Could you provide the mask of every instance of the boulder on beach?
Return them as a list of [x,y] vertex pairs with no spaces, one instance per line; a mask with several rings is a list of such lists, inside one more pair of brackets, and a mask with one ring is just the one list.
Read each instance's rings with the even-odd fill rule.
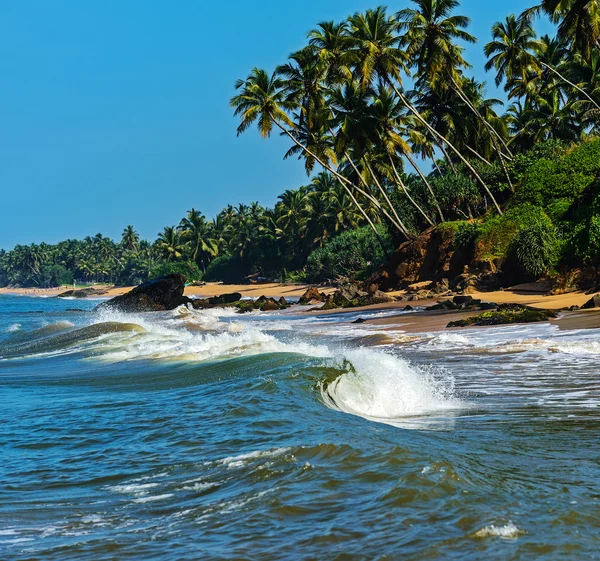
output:
[[127,293],[112,299],[97,306],[95,310],[116,310],[126,312],[143,312],[171,310],[182,304],[186,304],[191,301],[184,295],[185,283],[185,279],[182,275],[176,274],[172,274],[167,276],[147,281]]
[[108,290],[91,287],[81,289],[75,289],[69,290],[57,295],[58,298],[86,298],[92,296],[100,296],[106,294]]
[[596,294],[588,301],[582,306],[582,309],[587,309],[600,308],[600,294]]

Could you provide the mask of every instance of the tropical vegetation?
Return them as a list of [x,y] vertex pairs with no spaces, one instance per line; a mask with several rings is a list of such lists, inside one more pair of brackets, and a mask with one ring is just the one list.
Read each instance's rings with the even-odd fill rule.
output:
[[[151,243],[141,240],[130,225],[118,243],[102,236],[47,245],[18,246],[0,254],[0,283],[42,285],[78,280],[131,283],[168,270],[185,270],[189,279],[238,280],[252,276],[322,280],[363,275],[385,260],[394,246],[413,239],[425,230],[453,223],[457,247],[468,248],[479,258],[514,264],[525,276],[536,278],[557,267],[596,263],[600,256],[600,130],[600,2],[596,0],[542,0],[540,4],[494,24],[483,48],[487,61],[485,69],[504,92],[504,100],[487,97],[486,84],[473,77],[464,46],[476,42],[457,0],[410,0],[404,8],[394,12],[381,6],[351,15],[343,21],[322,21],[307,33],[306,44],[271,71],[255,68],[236,83],[231,105],[239,120],[238,135],[255,125],[264,138],[278,133],[290,143],[284,158],[300,158],[308,174],[306,185],[283,192],[271,209],[255,203],[226,207],[211,221],[192,208],[177,226],[169,226]],[[555,27],[555,36],[538,36],[534,26],[537,17],[548,17]]]

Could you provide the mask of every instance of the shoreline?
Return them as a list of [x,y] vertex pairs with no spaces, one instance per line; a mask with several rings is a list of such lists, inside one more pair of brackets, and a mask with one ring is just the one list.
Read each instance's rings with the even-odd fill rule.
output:
[[[479,313],[475,311],[451,311],[443,310],[431,311],[423,310],[408,314],[401,313],[407,305],[417,308],[430,306],[447,297],[439,297],[408,302],[395,302],[352,308],[344,308],[324,311],[319,309],[307,310],[303,313],[314,315],[351,315],[380,311],[396,311],[400,313],[381,318],[365,318],[365,323],[391,331],[401,331],[407,333],[434,332],[446,330],[449,321],[470,317]],[[519,290],[503,290],[488,292],[474,292],[470,295],[475,299],[502,304],[515,303],[533,307],[557,310],[582,305],[590,299],[591,295],[581,292],[547,296],[539,292]],[[299,298],[312,284],[273,283],[238,285],[230,285],[219,283],[207,283],[203,286],[188,286],[185,290],[185,296],[208,297],[218,296],[238,291],[245,298],[257,298],[263,295],[275,298]],[[565,311],[556,319],[550,320],[551,324],[557,325],[561,330],[591,329],[600,328],[600,310]],[[62,287],[49,289],[14,289],[0,288],[0,295],[17,295],[35,297],[54,297],[72,287]],[[135,287],[116,287],[104,285],[97,285],[93,287],[107,292],[101,298],[111,298],[125,293]],[[335,291],[334,287],[317,287],[321,292],[330,293]],[[396,296],[404,295],[405,291],[397,291],[389,294]],[[452,328],[451,331],[459,331],[465,328]]]

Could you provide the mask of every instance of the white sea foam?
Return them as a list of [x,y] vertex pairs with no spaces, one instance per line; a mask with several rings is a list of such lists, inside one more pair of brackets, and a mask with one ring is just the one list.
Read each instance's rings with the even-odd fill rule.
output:
[[322,395],[326,404],[341,411],[373,420],[395,424],[404,417],[419,416],[464,408],[466,404],[454,396],[454,379],[449,376],[444,376],[410,364],[402,358],[380,351],[363,348],[346,352],[338,367],[348,370],[332,382],[322,386]]
[[478,538],[499,537],[505,539],[514,539],[525,533],[523,530],[519,529],[516,525],[511,522],[503,526],[489,525],[479,530],[472,535],[473,537]]
[[133,502],[136,503],[142,504],[155,501],[164,500],[172,497],[174,495],[171,493],[166,493],[160,495],[146,496],[134,499]]
[[13,333],[18,331],[21,330],[21,324],[19,323],[14,323],[7,327],[5,331],[7,333]]
[[286,447],[281,447],[276,449],[266,450],[260,450],[221,459],[219,463],[229,468],[234,468],[241,467],[254,460],[265,458],[272,458],[280,456],[290,452],[291,449]]

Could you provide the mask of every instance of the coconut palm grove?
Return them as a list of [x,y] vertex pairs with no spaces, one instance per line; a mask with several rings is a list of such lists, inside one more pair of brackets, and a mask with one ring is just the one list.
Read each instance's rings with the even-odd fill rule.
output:
[[[290,142],[284,158],[299,158],[308,174],[305,184],[281,194],[273,209],[256,204],[228,206],[212,219],[193,207],[178,225],[166,226],[154,241],[142,241],[132,225],[125,228],[121,240],[115,241],[101,235],[58,243],[21,245],[0,253],[0,286],[46,287],[76,282],[109,282],[127,286],[170,272],[184,273],[189,280],[241,281],[250,277],[321,282],[364,278],[388,261],[395,248],[428,232],[440,231],[451,238],[455,248],[496,269],[511,267],[514,278],[535,279],[556,272],[597,264],[600,257],[600,13],[599,0],[548,0],[494,24],[488,37],[473,37],[458,0],[412,0],[399,9],[378,6],[340,21],[319,21],[307,34],[305,46],[271,69],[253,68],[235,84],[230,104],[238,120],[238,135],[256,127],[262,138],[280,134]],[[505,91],[504,100],[487,97],[486,83],[475,80],[463,46],[477,42],[484,49],[488,78]],[[539,17],[551,20],[556,34],[539,36],[534,29]]]

